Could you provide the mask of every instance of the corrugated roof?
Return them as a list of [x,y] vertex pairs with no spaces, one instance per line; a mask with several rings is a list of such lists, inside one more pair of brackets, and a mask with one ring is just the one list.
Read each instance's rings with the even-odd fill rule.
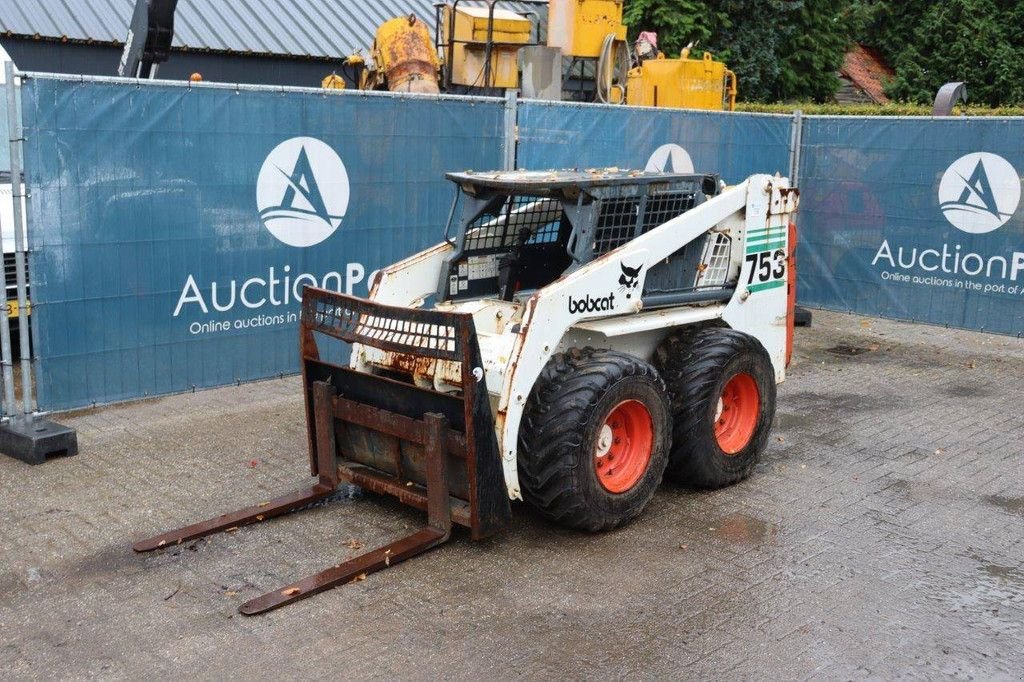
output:
[[844,62],[840,70],[840,75],[848,79],[874,102],[878,104],[889,103],[889,99],[885,94],[884,90],[886,82],[895,76],[895,72],[886,64],[881,56],[877,51],[856,43],[853,48],[845,55]]
[[[415,14],[432,27],[434,23],[433,0],[229,0],[178,0],[173,47],[201,50],[321,57],[341,57],[370,45],[378,25],[393,17]],[[16,2],[0,2],[0,33],[87,42],[124,43],[136,0],[55,0]],[[519,11],[537,11],[536,6],[509,3]]]

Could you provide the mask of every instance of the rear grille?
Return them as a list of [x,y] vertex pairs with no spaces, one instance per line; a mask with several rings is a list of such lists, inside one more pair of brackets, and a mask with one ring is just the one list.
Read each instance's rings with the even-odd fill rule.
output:
[[723,233],[710,233],[706,241],[694,287],[707,286],[722,286],[726,283],[730,269],[731,257],[731,239]]

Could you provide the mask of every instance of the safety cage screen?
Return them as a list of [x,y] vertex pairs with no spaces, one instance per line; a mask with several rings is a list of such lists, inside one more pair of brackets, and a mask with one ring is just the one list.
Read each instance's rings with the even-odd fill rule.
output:
[[[495,209],[485,211],[467,226],[464,250],[465,254],[476,255],[506,252],[523,241],[548,242],[557,240],[560,223],[564,213],[559,199],[518,195],[508,195]],[[526,232],[533,236],[528,237]]]
[[[599,178],[607,183],[594,182],[594,175],[575,171],[549,174],[554,186],[526,179],[519,183],[509,182],[508,187],[488,187],[456,196],[451,215],[456,216],[459,203],[463,203],[461,229],[453,243],[457,250],[448,258],[438,293],[443,299],[463,299],[496,296],[509,300],[551,283],[576,264],[583,264],[612,251],[688,211],[719,192],[719,179],[712,175],[681,176],[653,181],[648,176],[622,174]],[[697,286],[694,281],[696,261],[701,255],[700,246],[684,260],[689,267],[685,287],[678,271],[664,287],[670,291]],[[711,248],[704,270],[715,264],[714,275],[720,275],[723,250]],[[565,175],[576,181],[578,175],[579,185],[565,184]]]
[[546,275],[553,281],[568,265],[566,250],[571,224],[566,216],[561,199],[518,194],[510,194],[493,198],[486,209],[467,224],[460,254],[450,267],[444,293],[451,298],[466,298],[500,294],[503,267],[508,278],[513,278],[512,288],[541,285]]
[[636,237],[653,229],[694,207],[696,203],[696,192],[675,191],[636,197],[612,197],[601,200],[595,233],[593,252],[595,256],[602,255],[622,246]]

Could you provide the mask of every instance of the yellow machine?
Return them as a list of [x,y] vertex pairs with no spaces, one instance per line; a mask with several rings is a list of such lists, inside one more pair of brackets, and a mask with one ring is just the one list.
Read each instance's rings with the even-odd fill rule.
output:
[[548,9],[548,24],[547,43],[549,47],[558,47],[566,57],[596,58],[600,56],[604,42],[609,35],[614,35],[617,42],[625,43],[627,28],[622,22],[623,0],[549,0]]
[[331,73],[322,80],[321,87],[325,89],[346,89],[346,84],[344,78],[335,73]]
[[626,92],[626,105],[719,110],[726,108],[730,111],[734,111],[737,92],[736,75],[722,63],[715,61],[710,53],[705,52],[702,59],[689,59],[689,50],[684,50],[679,59],[667,59],[662,55],[655,59],[646,60],[639,66],[629,71]]
[[414,15],[389,20],[378,28],[373,49],[375,72],[368,80],[370,87],[385,85],[392,91],[431,93],[439,93],[438,75],[439,61],[428,28]]
[[[655,50],[653,33],[649,43],[637,42],[637,55],[631,55],[626,43],[627,27],[622,22],[623,0],[547,0],[546,48],[541,40],[539,27],[526,15],[496,6],[505,0],[488,0],[487,5],[461,6],[461,0],[436,5],[434,39],[423,21],[413,15],[392,19],[378,27],[370,61],[354,54],[345,63],[358,72],[359,88],[431,93],[443,90],[461,92],[478,90],[513,89],[520,87],[520,67],[525,74],[539,64],[527,56],[539,50],[549,76],[528,82],[554,84],[553,91],[539,96],[554,98],[563,97],[561,59],[572,58],[569,77],[575,83],[591,81],[597,102],[638,106],[718,110],[735,108],[738,82],[734,73],[706,52],[700,59],[690,59],[688,48],[675,60]],[[327,77],[323,87],[338,87],[344,84]],[[576,64],[582,64],[579,75],[571,73]]]
[[442,14],[441,43],[447,47],[446,54],[450,83],[466,86],[509,89],[518,87],[518,50],[530,41],[532,25],[530,20],[512,11],[494,8],[492,21],[489,7],[464,7],[444,5]]

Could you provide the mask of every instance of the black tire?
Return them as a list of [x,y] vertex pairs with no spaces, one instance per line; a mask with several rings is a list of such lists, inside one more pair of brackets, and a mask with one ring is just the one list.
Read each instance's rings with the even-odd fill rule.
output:
[[[589,531],[607,530],[620,526],[638,515],[654,495],[667,466],[671,431],[671,418],[666,387],[653,366],[639,359],[619,352],[586,348],[556,355],[549,361],[531,392],[524,414],[518,445],[518,471],[523,498],[549,519],[568,527]],[[649,461],[635,470],[638,480],[623,492],[611,492],[597,475],[596,452],[607,419],[612,412],[633,401],[642,403],[650,417],[651,444]]]
[[[776,388],[774,369],[767,351],[755,337],[730,329],[705,329],[694,333],[684,330],[668,338],[657,350],[654,364],[665,380],[669,391],[673,417],[673,444],[666,476],[675,482],[697,488],[714,489],[737,483],[750,475],[767,444],[775,412]],[[756,424],[745,445],[731,454],[724,451],[716,434],[716,415],[725,386],[739,374],[750,375],[758,393]]]

